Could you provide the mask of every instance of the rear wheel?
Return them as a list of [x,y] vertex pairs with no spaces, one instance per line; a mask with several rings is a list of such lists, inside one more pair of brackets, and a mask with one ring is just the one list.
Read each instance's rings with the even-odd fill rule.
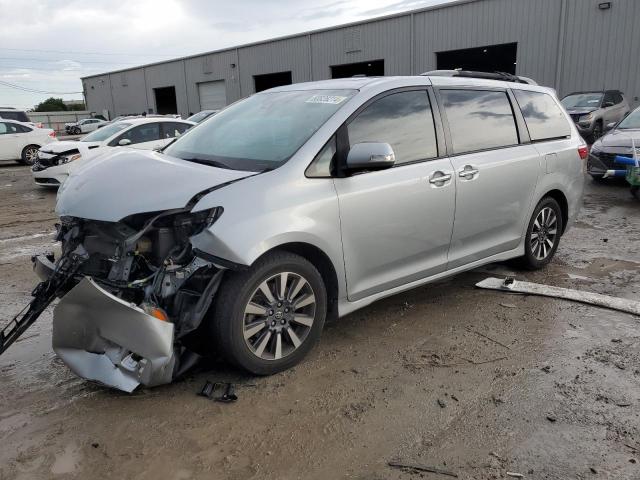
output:
[[23,150],[21,154],[21,158],[20,163],[27,165],[33,165],[38,157],[39,146],[35,145],[27,145]]
[[320,273],[311,263],[302,257],[288,252],[273,252],[260,259],[247,271],[230,273],[218,292],[216,301],[208,319],[214,341],[227,360],[254,374],[270,375],[291,367],[301,361],[320,337],[327,311],[327,292]]
[[561,209],[557,201],[550,197],[544,197],[536,207],[533,213],[527,228],[525,240],[525,254],[520,260],[520,264],[525,268],[533,270],[542,268],[548,264],[552,259],[557,249],[563,228],[563,221]]

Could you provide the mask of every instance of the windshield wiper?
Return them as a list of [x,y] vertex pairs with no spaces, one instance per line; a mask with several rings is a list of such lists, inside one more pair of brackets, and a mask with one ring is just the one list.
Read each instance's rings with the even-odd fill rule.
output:
[[193,158],[182,158],[182,161],[183,160],[195,163],[226,169],[231,169],[229,166],[221,162],[213,160],[202,159],[200,158],[195,157]]

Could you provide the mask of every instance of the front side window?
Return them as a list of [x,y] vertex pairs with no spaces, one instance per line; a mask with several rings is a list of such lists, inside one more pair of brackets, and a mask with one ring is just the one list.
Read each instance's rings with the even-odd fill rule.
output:
[[611,106],[616,104],[615,93],[613,92],[607,92],[604,97],[603,104],[603,106]]
[[519,141],[517,129],[511,106],[506,92],[498,91],[470,90],[450,90],[441,90],[442,97],[452,139],[453,154],[517,145]]
[[370,104],[353,120],[349,123],[347,128],[350,145],[368,142],[378,142],[390,144],[395,154],[396,164],[400,164],[437,157],[437,146],[434,122],[428,95],[425,90],[400,92],[388,95]]
[[567,137],[571,135],[571,129],[565,116],[551,96],[545,93],[539,92],[520,90],[516,89],[513,92],[524,118],[532,141],[538,141],[557,138]]
[[117,146],[121,140],[126,139],[130,140],[131,144],[136,144],[160,140],[160,126],[157,122],[137,126],[128,130],[114,139],[110,144],[112,146]]
[[226,108],[194,129],[188,131],[163,151],[166,154],[189,161],[225,168],[250,171],[259,171],[276,168],[290,159],[296,152],[326,121],[348,102],[356,90],[294,90],[292,91],[268,92],[257,94],[236,103]]
[[0,122],[0,135],[11,133],[8,130],[7,125],[6,123],[2,122]]

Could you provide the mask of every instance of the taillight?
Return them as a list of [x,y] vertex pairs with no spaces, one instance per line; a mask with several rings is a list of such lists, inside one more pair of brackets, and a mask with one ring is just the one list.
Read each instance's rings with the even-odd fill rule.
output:
[[581,145],[583,146],[578,147],[578,151],[579,155],[582,160],[585,160],[588,156],[589,151],[587,146],[585,145]]
[[56,132],[54,131],[51,132],[47,135],[51,137],[51,138],[55,138],[56,136]]

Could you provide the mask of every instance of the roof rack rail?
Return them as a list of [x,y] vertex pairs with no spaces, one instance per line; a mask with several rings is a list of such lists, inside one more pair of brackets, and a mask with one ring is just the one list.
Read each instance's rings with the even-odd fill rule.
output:
[[497,80],[534,85],[538,85],[535,81],[527,77],[519,76],[504,72],[485,72],[475,71],[459,70],[435,70],[422,73],[421,76],[442,76],[453,77],[476,78],[492,80]]

